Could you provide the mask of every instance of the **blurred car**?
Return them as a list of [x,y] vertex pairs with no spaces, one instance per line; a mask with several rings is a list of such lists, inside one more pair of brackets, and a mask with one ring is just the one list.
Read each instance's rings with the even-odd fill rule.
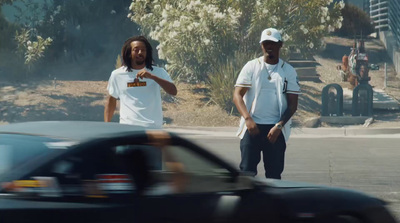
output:
[[114,222],[289,222],[340,222],[391,223],[396,221],[385,207],[385,202],[362,193],[345,189],[327,187],[302,183],[250,177],[240,172],[229,164],[197,145],[175,134],[160,130],[151,130],[133,126],[114,123],[62,121],[47,121],[10,124],[0,126],[0,219],[1,223],[36,222],[83,222],[87,223]]

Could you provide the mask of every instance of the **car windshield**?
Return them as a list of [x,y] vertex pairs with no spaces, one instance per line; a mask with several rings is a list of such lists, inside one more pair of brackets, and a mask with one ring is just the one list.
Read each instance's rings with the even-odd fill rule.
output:
[[38,157],[59,151],[61,149],[65,149],[72,144],[71,143],[67,143],[58,139],[27,135],[11,134],[0,134],[0,178],[6,173],[13,169],[14,169],[23,164],[34,161]]

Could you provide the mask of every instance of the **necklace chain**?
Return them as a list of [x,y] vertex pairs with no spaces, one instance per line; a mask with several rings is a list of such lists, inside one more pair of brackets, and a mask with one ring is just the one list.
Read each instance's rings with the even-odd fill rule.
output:
[[271,80],[272,79],[271,75],[274,73],[278,66],[278,64],[276,64],[274,68],[273,68],[271,72],[269,70],[267,67],[266,63],[264,61],[264,66],[267,71],[268,75],[268,80]]

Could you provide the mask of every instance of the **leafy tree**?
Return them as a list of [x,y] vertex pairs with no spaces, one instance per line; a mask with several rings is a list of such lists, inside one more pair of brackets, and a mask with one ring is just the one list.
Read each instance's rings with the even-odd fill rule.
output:
[[[4,33],[6,37],[7,46],[5,48],[2,44],[1,49],[7,49],[3,53],[13,56],[6,58],[6,63],[2,66],[6,67],[7,73],[6,72],[7,78],[18,80],[22,78],[26,78],[30,75],[34,74],[35,69],[45,54],[52,42],[52,38],[49,37],[45,38],[42,37],[43,32],[40,32],[39,28],[43,23],[43,6],[36,1],[28,0],[20,0],[19,4],[12,5],[16,12],[14,16],[15,22],[7,22],[8,29],[4,30]],[[44,1],[44,5],[48,5],[48,1]],[[9,4],[13,2],[13,0],[9,0]]]
[[373,22],[370,18],[368,14],[361,9],[354,5],[350,4],[346,4],[346,6],[342,9],[343,21],[343,26],[335,32],[337,34],[341,36],[345,36],[350,37],[358,36],[360,35],[367,36],[374,32],[374,27]]
[[55,46],[54,51],[51,52],[55,57],[66,56],[73,61],[77,61],[82,56],[86,56],[99,55],[105,53],[111,43],[118,44],[118,46],[122,46],[123,41],[133,34],[137,28],[135,24],[130,23],[126,16],[128,9],[129,0],[121,0],[117,1],[101,0],[92,1],[82,0],[54,0],[53,7],[48,9],[44,19],[46,22],[41,26],[41,30],[54,37],[54,42]]
[[340,28],[343,19],[340,11],[344,6],[344,2],[335,3],[331,0],[271,0],[267,1],[253,0],[184,0],[180,1],[166,0],[134,0],[130,6],[131,13],[127,16],[142,27],[142,32],[160,43],[157,47],[161,58],[168,61],[168,70],[179,75],[196,80],[206,80],[209,73],[233,56],[235,51],[246,53],[260,52],[259,38],[262,30],[268,27],[275,27],[283,32],[284,43],[283,55],[287,54],[289,46],[305,54],[312,54],[319,50],[322,45],[321,38],[336,28]]
[[[266,23],[269,26],[276,27],[282,31],[284,43],[284,47],[282,51],[284,58],[289,52],[289,46],[305,56],[313,55],[320,50],[323,45],[322,38],[337,28],[341,27],[343,19],[341,15],[341,10],[345,5],[342,1],[335,3],[331,0],[271,0],[269,1],[257,1],[255,10],[252,14],[252,20],[249,31],[251,39],[258,39],[261,32],[264,28]],[[259,48],[259,44],[257,42],[252,50]]]
[[[85,65],[94,64],[97,70],[106,67],[112,69],[114,59],[120,52],[121,47],[124,41],[131,36],[139,34],[138,26],[130,21],[127,17],[129,4],[132,0],[120,0],[116,1],[102,0],[91,1],[85,0],[42,0],[39,5],[37,0],[20,0],[24,4],[14,4],[13,7],[17,12],[15,16],[15,24],[20,28],[6,31],[15,47],[13,48],[18,48],[18,62],[23,60],[27,66],[26,68],[33,73],[35,66],[40,64],[42,74],[47,76],[44,71],[51,73],[53,69],[61,63],[72,62]],[[0,0],[3,3],[11,3],[11,0]],[[46,63],[42,63],[41,57],[46,57]],[[14,36],[15,30],[19,30],[17,36]],[[94,70],[93,75],[99,75]],[[0,29],[2,20],[0,15]],[[0,40],[6,37],[1,35]],[[52,39],[50,44],[48,37]],[[28,42],[31,44],[28,50]],[[109,75],[107,71],[103,74]],[[41,51],[44,46],[45,50]],[[36,60],[33,56],[37,56]]]
[[[17,12],[15,16],[16,21],[14,25],[16,31],[12,32],[17,34],[13,37],[17,50],[17,59],[21,58],[26,66],[24,71],[31,73],[33,70],[34,66],[44,55],[44,53],[51,44],[52,40],[51,38],[43,38],[40,34],[37,29],[42,22],[41,17],[41,9],[40,4],[32,0],[23,0],[24,6],[26,7],[21,7],[17,5],[13,5]],[[11,35],[11,29],[7,30],[7,35]],[[7,3],[9,4],[13,2],[12,0],[8,0]],[[23,76],[21,73],[19,76]]]

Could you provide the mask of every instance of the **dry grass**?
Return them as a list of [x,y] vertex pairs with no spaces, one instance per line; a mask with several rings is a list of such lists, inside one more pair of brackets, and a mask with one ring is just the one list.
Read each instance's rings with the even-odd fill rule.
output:
[[[0,106],[0,124],[27,121],[54,120],[78,120],[103,121],[104,104],[107,93],[106,89],[107,81],[57,81],[55,87],[53,81],[44,81],[40,82],[27,84],[17,84],[4,82],[0,84],[0,91],[1,95]],[[172,100],[163,101],[163,107],[165,119],[168,125],[187,126],[236,126],[238,121],[238,117],[229,115],[211,100],[210,100],[206,86],[202,85],[193,85],[182,83],[177,84],[179,94]],[[114,116],[113,121],[118,121],[118,115]]]
[[216,104],[210,97],[208,88],[204,85],[193,85],[184,83],[180,83],[177,85],[178,89],[178,94],[174,103],[164,103],[164,115],[166,118],[167,124],[181,126],[234,126],[238,125],[239,117],[230,115]]

